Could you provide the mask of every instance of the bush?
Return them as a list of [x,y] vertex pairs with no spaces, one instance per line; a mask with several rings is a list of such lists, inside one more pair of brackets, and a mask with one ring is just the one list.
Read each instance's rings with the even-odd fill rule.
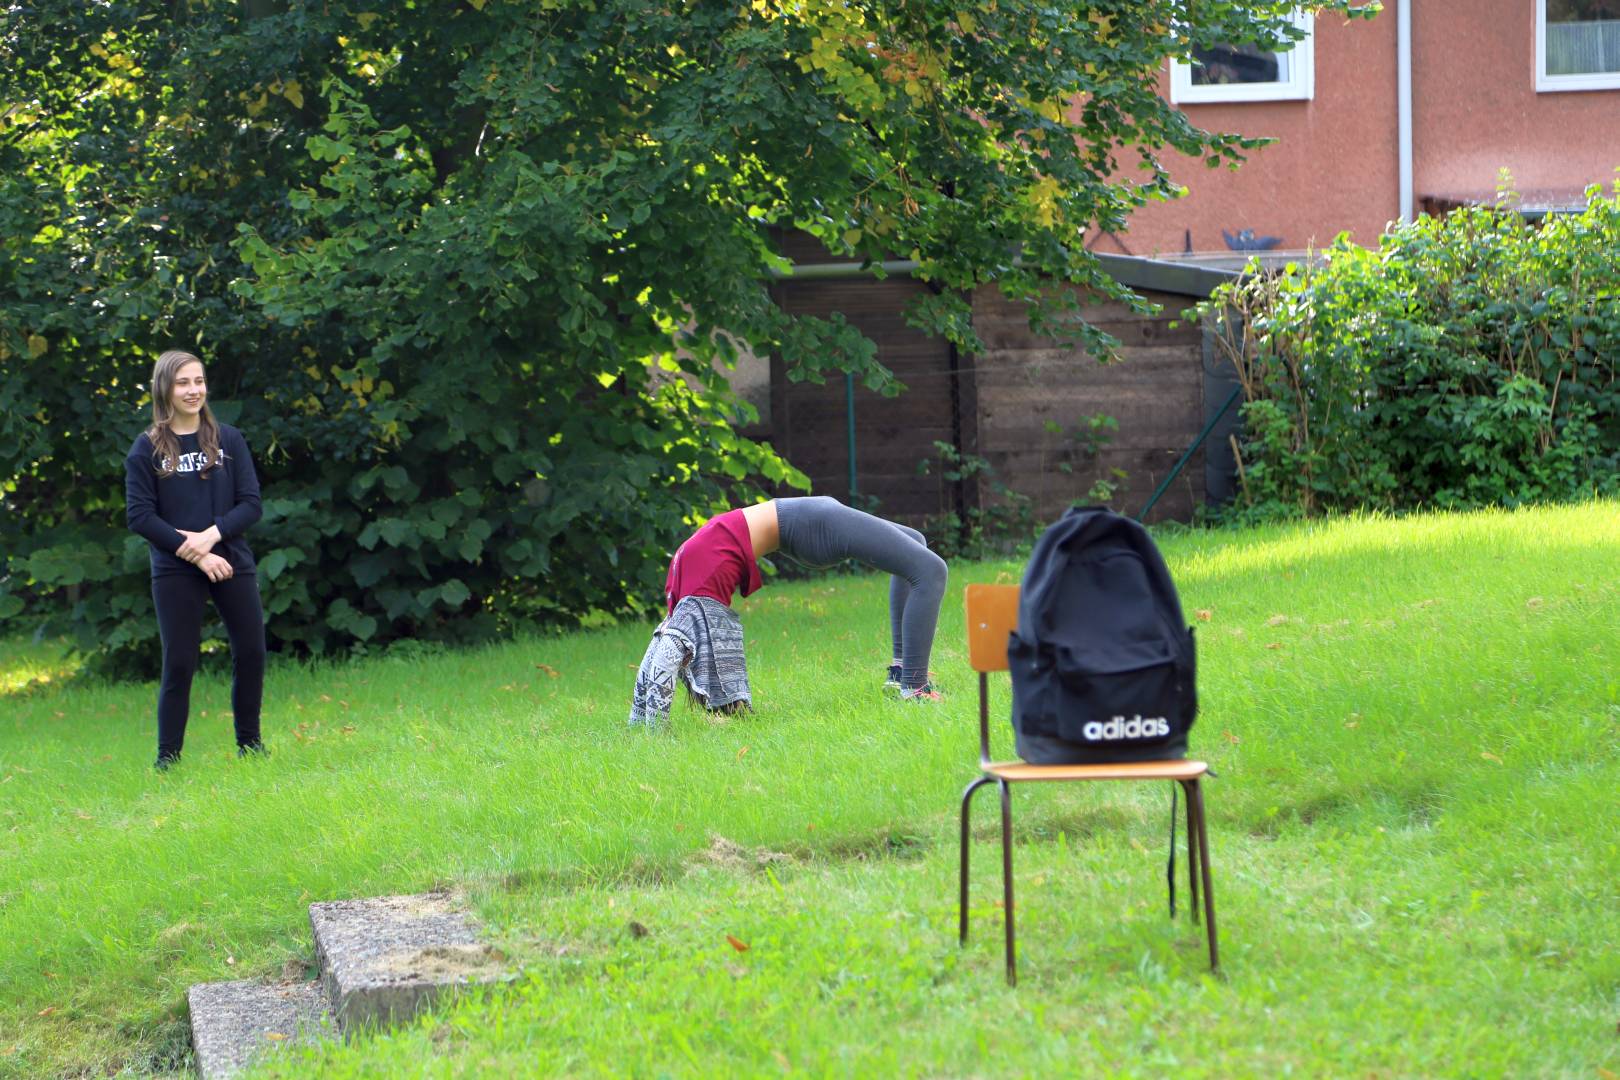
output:
[[1355,509],[1462,508],[1566,500],[1617,490],[1620,460],[1620,200],[1592,187],[1584,212],[1531,225],[1506,205],[1462,209],[1442,218],[1425,217],[1386,234],[1375,251],[1338,237],[1321,266],[1290,265],[1275,275],[1251,270],[1196,309],[1215,323],[1218,343],[1236,366],[1246,398],[1240,456],[1241,514],[1277,516]]

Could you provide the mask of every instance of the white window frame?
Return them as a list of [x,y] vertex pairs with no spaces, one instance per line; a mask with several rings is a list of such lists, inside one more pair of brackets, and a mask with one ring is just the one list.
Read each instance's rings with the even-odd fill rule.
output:
[[1314,96],[1314,18],[1310,12],[1298,12],[1292,17],[1294,25],[1305,34],[1287,54],[1292,58],[1289,80],[1269,83],[1247,83],[1216,85],[1199,85],[1192,82],[1192,65],[1183,61],[1171,60],[1170,101],[1175,104],[1228,103],[1300,100],[1311,100]]
[[1620,89],[1620,72],[1593,73],[1573,75],[1548,75],[1546,69],[1547,54],[1546,21],[1546,0],[1535,0],[1535,47],[1534,51],[1535,87],[1538,93]]

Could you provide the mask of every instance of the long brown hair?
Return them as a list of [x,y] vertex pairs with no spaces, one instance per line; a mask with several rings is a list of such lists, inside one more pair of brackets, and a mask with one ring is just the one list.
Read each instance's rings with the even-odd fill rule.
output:
[[[174,474],[180,458],[179,438],[172,429],[172,393],[177,374],[188,363],[203,363],[194,354],[180,350],[167,350],[158,357],[154,365],[150,387],[153,412],[153,423],[146,433],[154,448],[154,465],[160,477],[168,477]],[[206,460],[203,470],[205,476],[222,462],[223,456],[220,446],[219,426],[206,400],[200,414],[199,443]]]

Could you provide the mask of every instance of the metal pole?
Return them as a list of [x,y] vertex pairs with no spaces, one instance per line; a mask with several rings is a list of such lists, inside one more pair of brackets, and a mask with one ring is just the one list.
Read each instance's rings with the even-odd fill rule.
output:
[[1206,439],[1213,428],[1232,406],[1242,392],[1242,385],[1233,388],[1231,394],[1218,412],[1209,419],[1202,430],[1136,516],[1137,521],[1141,521],[1178,475],[1190,458]]
[[846,372],[847,441],[848,447],[848,489],[850,501],[854,501],[858,493],[858,477],[856,445],[855,390],[853,373]]

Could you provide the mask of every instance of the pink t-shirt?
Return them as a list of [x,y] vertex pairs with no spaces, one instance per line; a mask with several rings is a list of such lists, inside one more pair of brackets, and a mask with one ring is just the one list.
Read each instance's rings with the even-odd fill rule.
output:
[[762,580],[753,551],[747,522],[742,509],[734,509],[710,519],[679,548],[671,562],[666,583],[667,612],[672,613],[677,603],[688,596],[703,596],[731,606],[733,593],[740,589],[742,597],[749,596],[761,587]]

